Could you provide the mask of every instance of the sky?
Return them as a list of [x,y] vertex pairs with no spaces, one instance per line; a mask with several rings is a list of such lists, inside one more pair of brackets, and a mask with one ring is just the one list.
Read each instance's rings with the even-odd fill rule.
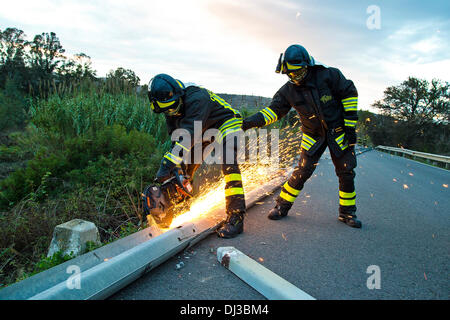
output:
[[375,111],[370,105],[383,97],[383,91],[389,86],[398,85],[410,75],[430,80],[434,78],[449,81],[450,59],[450,0],[411,1],[399,0],[343,0],[339,1],[323,0],[308,1],[300,0],[145,0],[47,0],[31,1],[15,0],[3,3],[0,13],[0,30],[15,27],[24,31],[28,40],[43,32],[55,32],[68,55],[84,53],[91,57],[93,67],[100,77],[119,67],[133,70],[145,85],[157,73],[167,73],[184,82],[193,82],[218,93],[246,94],[270,97],[287,81],[287,76],[274,73],[279,55],[291,44],[302,44],[315,59],[329,66],[339,68],[347,78],[353,80],[359,92],[359,109]]

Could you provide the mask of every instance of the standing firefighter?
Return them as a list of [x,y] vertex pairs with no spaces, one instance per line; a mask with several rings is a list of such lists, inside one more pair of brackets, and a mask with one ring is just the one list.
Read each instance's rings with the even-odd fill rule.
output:
[[[164,113],[170,136],[175,129],[185,129],[189,134],[189,138],[181,138],[177,141],[173,141],[172,148],[164,155],[156,177],[156,181],[162,183],[184,168],[188,179],[192,178],[200,163],[195,163],[194,155],[191,151],[195,145],[201,145],[202,151],[210,142],[194,136],[194,125],[201,124],[202,136],[205,131],[212,128],[218,129],[218,140],[222,149],[222,172],[226,181],[225,192],[227,219],[223,225],[218,231],[219,236],[225,238],[232,238],[243,232],[243,224],[245,209],[245,199],[240,171],[237,161],[237,137],[236,133],[241,132],[242,120],[241,115],[219,96],[203,88],[193,85],[185,87],[183,83],[166,74],[159,74],[150,80],[148,88],[148,95],[152,110],[156,113]],[[180,154],[183,150],[188,154],[187,158],[190,158],[190,163],[185,164]]]
[[286,115],[293,106],[300,116],[303,135],[301,145],[301,157],[298,165],[289,179],[283,186],[275,207],[269,212],[268,219],[277,220],[286,216],[303,187],[305,182],[310,178],[322,154],[328,145],[339,181],[339,214],[338,219],[351,227],[360,228],[362,223],[357,219],[355,200],[356,196],[354,183],[356,162],[354,147],[356,143],[357,104],[358,98],[357,91],[352,81],[345,78],[338,68],[328,67],[315,62],[304,47],[297,45],[291,45],[280,56],[276,72],[288,75],[289,81],[279,89],[273,98],[270,106],[244,120],[243,125],[244,130],[254,127],[260,127],[271,124]]

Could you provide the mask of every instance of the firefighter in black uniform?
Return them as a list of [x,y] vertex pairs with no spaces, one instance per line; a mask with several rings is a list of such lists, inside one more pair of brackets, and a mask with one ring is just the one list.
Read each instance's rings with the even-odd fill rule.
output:
[[287,114],[292,107],[296,109],[300,117],[303,135],[301,145],[301,158],[292,175],[283,186],[275,207],[269,212],[268,219],[277,220],[286,216],[303,187],[305,182],[310,178],[322,154],[328,145],[339,181],[339,212],[338,219],[351,227],[360,228],[362,223],[357,219],[355,200],[356,196],[354,183],[356,162],[354,147],[356,143],[356,133],[358,93],[352,81],[345,78],[340,70],[317,63],[304,47],[299,45],[291,45],[280,56],[276,72],[288,75],[289,81],[279,89],[273,98],[270,106],[249,117],[244,119],[242,128],[246,130],[253,127],[260,127],[273,123]]
[[164,112],[170,136],[175,129],[186,129],[190,134],[191,139],[173,141],[171,149],[164,155],[156,177],[157,182],[163,182],[172,176],[174,171],[184,164],[180,151],[187,152],[190,162],[186,166],[187,175],[192,177],[201,163],[194,163],[194,152],[190,152],[195,144],[199,143],[202,147],[202,151],[212,141],[205,141],[201,138],[194,137],[194,120],[202,123],[202,135],[207,129],[214,128],[219,130],[217,139],[223,148],[222,170],[226,183],[225,188],[226,210],[228,218],[218,232],[218,237],[231,238],[243,232],[243,224],[245,209],[245,199],[240,171],[237,161],[237,134],[242,131],[242,118],[238,111],[234,110],[227,102],[209,90],[193,85],[187,87],[180,81],[166,74],[159,74],[150,80],[148,87],[148,95],[152,110],[157,113]]

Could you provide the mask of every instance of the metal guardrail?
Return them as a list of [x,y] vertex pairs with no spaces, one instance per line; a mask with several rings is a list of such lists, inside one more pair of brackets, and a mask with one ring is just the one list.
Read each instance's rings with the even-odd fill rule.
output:
[[407,156],[412,157],[410,158],[415,159],[419,158],[424,159],[428,162],[434,162],[435,164],[439,162],[444,164],[445,169],[449,169],[450,167],[450,157],[448,156],[439,155],[421,152],[400,148],[384,146],[377,146],[376,149],[390,153],[392,153],[396,155]]
[[[219,208],[205,216],[183,224],[178,227],[165,232],[154,226],[148,228],[47,270],[10,286],[0,290],[0,300],[72,300],[105,299],[140,277],[179,252],[194,245],[217,229],[227,216],[223,208]],[[256,202],[270,194],[278,188],[294,170],[290,168],[272,179],[269,183],[249,192],[246,198],[247,208],[252,207]],[[78,270],[75,274],[73,270]]]

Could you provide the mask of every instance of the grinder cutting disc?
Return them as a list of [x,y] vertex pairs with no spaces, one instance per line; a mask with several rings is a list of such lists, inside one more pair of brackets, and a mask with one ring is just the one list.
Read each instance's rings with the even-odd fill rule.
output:
[[168,196],[167,192],[164,192],[160,186],[156,185],[148,185],[142,194],[144,212],[148,217],[150,214],[161,227],[165,228],[169,227],[172,221],[173,217],[173,210],[170,210],[173,206],[167,196]]

